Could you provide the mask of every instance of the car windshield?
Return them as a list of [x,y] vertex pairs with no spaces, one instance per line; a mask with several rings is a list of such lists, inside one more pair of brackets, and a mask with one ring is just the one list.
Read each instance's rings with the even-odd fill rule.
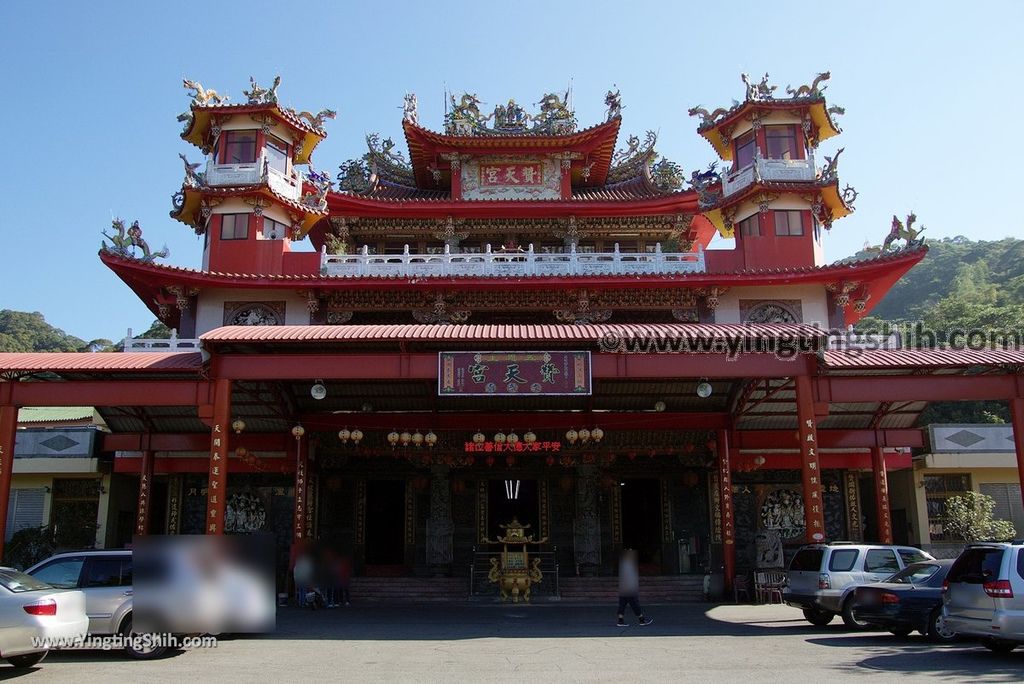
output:
[[891,583],[918,584],[924,583],[938,571],[938,566],[932,564],[922,563],[916,563],[896,573],[887,579],[886,582]]
[[52,586],[22,572],[10,569],[0,569],[0,585],[12,592],[17,593],[41,590],[53,589]]

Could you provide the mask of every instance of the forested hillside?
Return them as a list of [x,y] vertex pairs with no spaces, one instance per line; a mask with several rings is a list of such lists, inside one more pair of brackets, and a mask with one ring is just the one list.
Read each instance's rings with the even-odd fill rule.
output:
[[[933,332],[941,345],[951,330],[982,331],[1010,339],[1024,339],[1024,241],[1011,238],[993,242],[976,242],[962,237],[928,241],[929,254],[897,283],[882,302],[858,325],[858,329],[881,331],[894,324],[920,322],[924,329]],[[1006,422],[1009,413],[1003,402],[947,402],[932,404],[919,421],[922,425],[932,422]]]

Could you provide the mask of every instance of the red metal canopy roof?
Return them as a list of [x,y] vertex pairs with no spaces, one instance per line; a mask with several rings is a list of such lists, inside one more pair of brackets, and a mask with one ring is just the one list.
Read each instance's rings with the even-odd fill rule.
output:
[[1024,350],[1000,349],[971,350],[947,349],[885,349],[863,350],[853,349],[849,350],[831,350],[824,353],[824,363],[828,368],[856,370],[898,368],[961,368],[978,365],[990,366],[997,365],[1024,365]]
[[67,352],[31,352],[27,353],[0,353],[0,372],[79,371],[137,371],[170,372],[193,371],[200,369],[203,363],[201,352],[98,353]]
[[795,324],[784,325],[726,324],[679,324],[617,324],[459,325],[384,324],[374,325],[342,325],[225,326],[210,331],[201,336],[202,342],[275,341],[303,342],[386,341],[468,341],[497,342],[513,340],[518,343],[534,341],[576,341],[593,345],[604,339],[611,340],[633,338],[680,338],[700,340],[730,340],[760,338],[815,339],[822,337],[822,331],[814,326]]

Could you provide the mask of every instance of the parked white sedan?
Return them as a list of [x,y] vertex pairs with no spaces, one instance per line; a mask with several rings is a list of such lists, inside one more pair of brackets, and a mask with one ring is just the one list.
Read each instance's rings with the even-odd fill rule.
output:
[[88,628],[88,621],[84,594],[80,591],[61,590],[14,569],[0,566],[0,656],[16,668],[26,668],[35,665],[44,658],[49,648],[72,643],[77,639],[84,639]]

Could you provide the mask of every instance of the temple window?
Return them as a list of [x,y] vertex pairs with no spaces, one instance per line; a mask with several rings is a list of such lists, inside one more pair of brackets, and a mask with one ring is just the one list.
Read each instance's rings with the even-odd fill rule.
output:
[[739,169],[744,168],[752,164],[754,160],[756,147],[756,139],[753,131],[749,131],[735,139],[735,168]]
[[799,157],[795,127],[791,125],[771,125],[765,126],[766,142],[766,156],[770,159],[795,159]]
[[539,252],[545,254],[557,254],[564,253],[566,250],[564,243],[559,242],[557,243],[552,242],[550,243],[541,243]]
[[777,210],[773,212],[774,216],[775,232],[776,236],[802,236],[804,233],[802,219],[802,212],[798,210]]
[[755,214],[744,219],[737,224],[739,230],[739,234],[743,237],[759,237],[760,235],[759,214]]
[[223,163],[234,164],[254,163],[257,158],[257,138],[256,131],[226,131],[225,135]]
[[287,169],[289,154],[289,145],[275,136],[267,135],[265,147],[268,167],[278,171],[283,174],[287,173]]
[[287,234],[287,225],[283,223],[264,216],[263,223],[263,238],[267,240],[272,240],[283,239]]
[[248,226],[249,214],[223,214],[221,217],[221,225],[220,238],[222,241],[229,240],[245,240],[248,236]]

